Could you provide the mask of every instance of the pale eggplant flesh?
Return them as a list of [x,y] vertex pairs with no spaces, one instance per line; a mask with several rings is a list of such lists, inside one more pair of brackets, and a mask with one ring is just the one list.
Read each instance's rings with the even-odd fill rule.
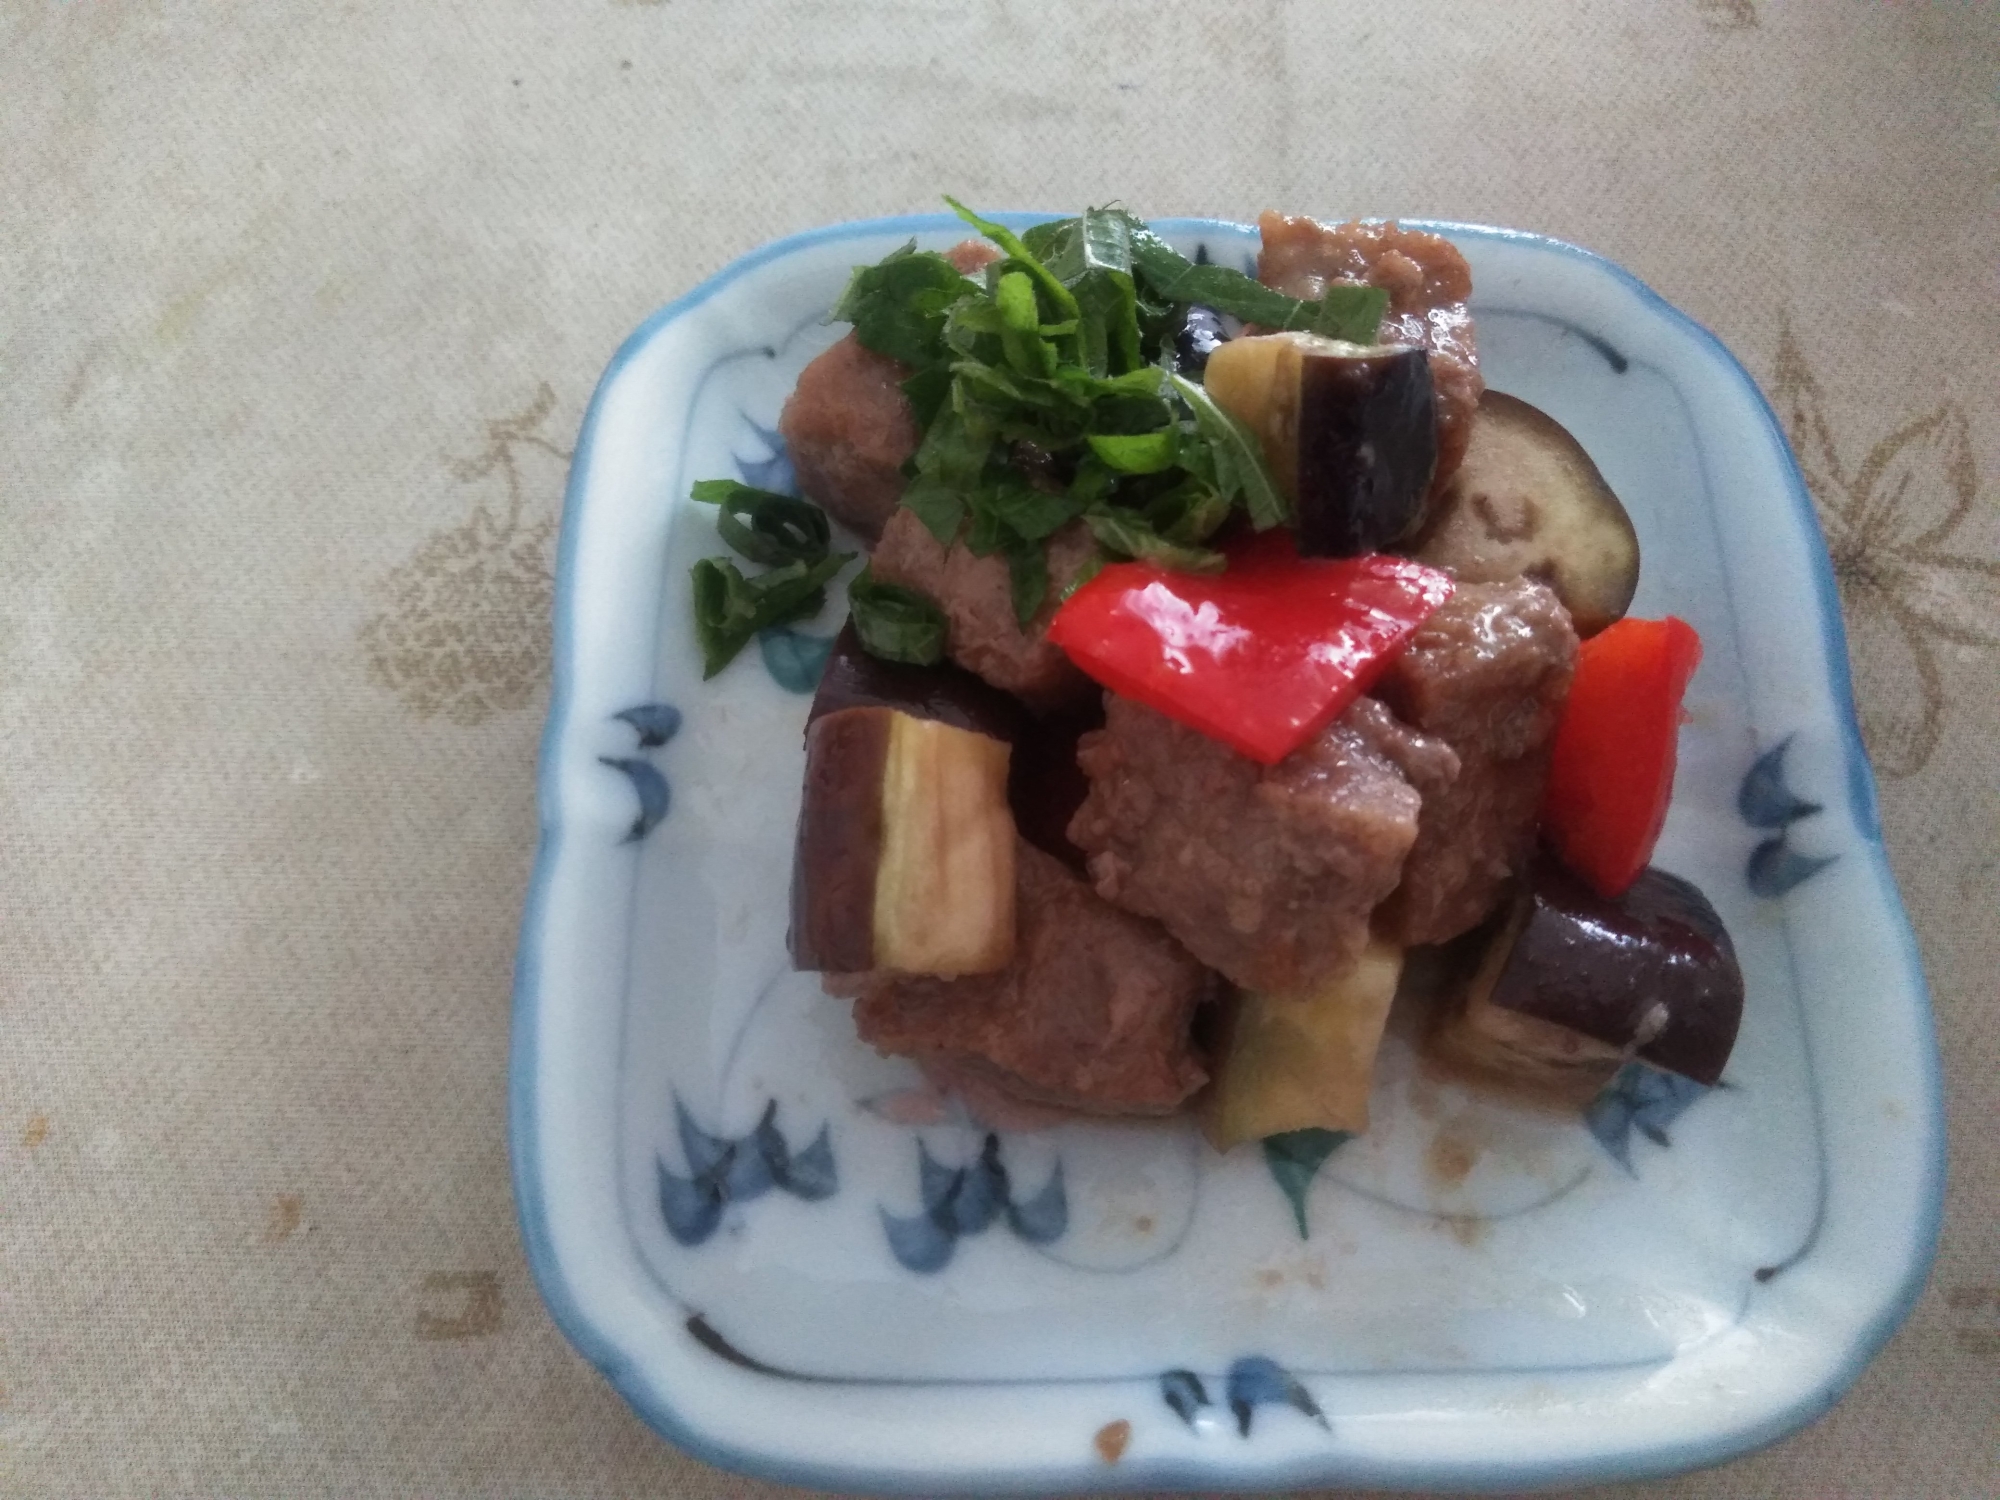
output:
[[1579,635],[1589,637],[1623,616],[1635,593],[1641,565],[1637,532],[1621,502],[1576,438],[1546,413],[1517,398],[1489,389],[1481,397],[1465,459],[1432,501],[1430,518],[1406,549],[1420,560],[1452,570],[1462,582],[1499,582],[1525,575],[1547,582],[1569,610]]
[[971,973],[1000,968],[1012,957],[1013,822],[1006,794],[1013,741],[1029,720],[1017,701],[954,665],[911,666],[868,654],[849,622],[832,646],[807,721],[807,762],[795,846],[789,943],[795,968],[841,974],[872,972]]
[[1094,693],[1077,705],[1040,717],[1030,714],[1020,701],[949,661],[923,667],[889,661],[866,652],[850,622],[836,636],[808,717],[808,727],[829,713],[853,707],[887,707],[1008,742],[1013,748],[1008,781],[1009,802],[1021,837],[1081,873],[1085,854],[1067,838],[1067,825],[1089,792],[1089,783],[1075,759],[1080,736],[1104,724],[1103,695]]
[[1282,995],[1238,991],[1224,1003],[1219,1022],[1211,1084],[1199,1105],[1203,1132],[1217,1150],[1291,1131],[1311,1128],[1360,1133],[1366,1130],[1375,1059],[1403,968],[1404,951],[1379,939],[1370,943],[1353,966],[1305,993]]
[[835,973],[898,972],[950,977],[996,971],[1011,962],[1014,948],[1015,829],[1006,794],[1011,746],[986,734],[880,705],[837,709],[812,722],[807,732],[805,780],[795,846],[790,947],[795,968]]

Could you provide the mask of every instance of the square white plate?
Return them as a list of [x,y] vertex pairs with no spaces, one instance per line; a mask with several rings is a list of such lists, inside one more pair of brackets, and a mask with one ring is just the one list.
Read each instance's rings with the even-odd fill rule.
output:
[[[822,321],[849,273],[910,238],[939,249],[966,236],[957,220],[935,216],[834,226],[756,250],[648,321],[612,359],[576,446],[558,562],[554,691],[539,771],[543,834],[518,957],[510,1105],[516,1189],[530,1263],[559,1325],[659,1432],[713,1463],[801,1484],[911,1493],[1357,1484],[1479,1488],[1631,1477],[1719,1461],[1799,1427],[1837,1399],[1911,1305],[1934,1253],[1943,1173],[1936,1047],[1915,947],[1881,850],[1871,774],[1854,725],[1836,594],[1808,496],[1764,400],[1718,341],[1618,267],[1566,244],[1494,229],[1436,224],[1470,259],[1486,379],[1546,409],[1578,435],[1635,517],[1645,558],[1635,613],[1688,618],[1705,641],[1661,863],[1701,884],[1734,934],[1749,986],[1741,1038],[1721,1089],[1649,1089],[1641,1072],[1577,1121],[1536,1120],[1425,1081],[1399,1037],[1386,1043],[1370,1133],[1331,1156],[1295,1210],[1258,1149],[1215,1156],[1183,1122],[987,1136],[854,1038],[846,1007],[788,968],[784,935],[807,696],[844,604],[764,641],[706,684],[691,637],[688,564],[720,549],[711,510],[685,500],[693,479],[733,475],[782,488],[790,476],[772,429],[800,367],[843,331]],[[1169,221],[1159,228],[1185,252],[1246,264],[1256,232],[1223,222]]]

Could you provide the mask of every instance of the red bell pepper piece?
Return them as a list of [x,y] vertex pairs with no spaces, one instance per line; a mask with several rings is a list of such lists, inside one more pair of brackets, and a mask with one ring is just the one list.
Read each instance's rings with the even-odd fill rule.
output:
[[1556,734],[1542,813],[1544,836],[1560,857],[1607,899],[1623,895],[1647,865],[1664,823],[1672,792],[1684,692],[1703,654],[1699,636],[1688,623],[1670,616],[1662,620],[1623,619],[1582,643],[1568,700]]
[[1047,633],[1083,671],[1102,685],[1208,735],[1263,764],[1275,764],[1319,732],[1370,685],[1418,627],[1453,591],[1450,575],[1408,559],[1378,555],[1341,559],[1301,559],[1288,532],[1269,532],[1228,550],[1228,568],[1217,575],[1171,571],[1146,563],[1112,563],[1072,594],[1055,616]]

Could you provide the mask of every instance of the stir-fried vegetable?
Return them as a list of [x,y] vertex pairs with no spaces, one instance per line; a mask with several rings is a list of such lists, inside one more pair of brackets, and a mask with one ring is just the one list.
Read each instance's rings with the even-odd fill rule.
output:
[[1568,700],[1557,733],[1542,814],[1545,836],[1562,859],[1605,897],[1619,897],[1647,866],[1663,827],[1673,787],[1683,695],[1701,657],[1701,639],[1688,623],[1672,616],[1661,620],[1623,619],[1581,644]]
[[718,674],[759,631],[815,615],[824,605],[824,588],[856,554],[829,554],[830,526],[823,512],[808,502],[725,479],[695,483],[690,498],[719,506],[718,532],[733,549],[750,561],[773,564],[767,572],[746,577],[729,558],[707,557],[694,563],[691,577],[697,638],[704,654],[704,678]]
[[1152,564],[1111,564],[1071,595],[1052,621],[1048,634],[1093,679],[1264,764],[1275,764],[1319,731],[1363,693],[1415,630],[1453,591],[1449,576],[1414,561],[1378,555],[1338,560],[1300,559],[1288,534],[1274,533],[1230,550],[1228,571],[1210,575],[1169,571]]

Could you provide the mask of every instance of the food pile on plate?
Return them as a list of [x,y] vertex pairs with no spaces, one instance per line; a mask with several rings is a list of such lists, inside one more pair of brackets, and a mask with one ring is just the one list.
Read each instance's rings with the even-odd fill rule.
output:
[[854,329],[804,369],[780,423],[804,499],[717,479],[694,487],[738,555],[695,564],[696,629],[712,676],[759,631],[812,615],[853,554],[834,551],[829,515],[868,550],[810,714],[792,896],[792,958],[852,1004],[861,1038],[909,1058],[991,1123],[1196,1110],[1217,1149],[1302,1129],[1363,1131],[1375,1055],[1413,949],[1438,948],[1424,1031],[1429,1056],[1457,1076],[1548,1108],[1582,1106],[1633,1060],[1712,1085],[1734,1045],[1744,990],[1729,937],[1700,891],[1649,863],[1671,796],[1682,697],[1701,652],[1688,624],[1626,617],[1639,575],[1639,542],[1625,511],[1573,436],[1539,409],[1482,387],[1465,260],[1446,239],[1388,224],[1264,216],[1257,276],[1187,259],[1127,212],[1104,208],[1016,233],[958,209],[981,235],[939,255],[909,246],[856,273],[833,315]]

